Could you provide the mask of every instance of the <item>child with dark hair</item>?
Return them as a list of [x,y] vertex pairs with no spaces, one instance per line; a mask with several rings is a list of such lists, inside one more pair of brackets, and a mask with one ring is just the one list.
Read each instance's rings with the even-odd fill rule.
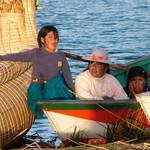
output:
[[147,74],[146,70],[139,66],[135,66],[131,68],[128,73],[126,87],[124,89],[129,97],[130,99],[135,98],[135,94],[137,94],[148,91],[150,90],[149,86],[148,88]]
[[28,51],[11,54],[4,55],[0,55],[0,60],[18,61],[27,62],[32,62],[33,64],[32,77],[31,83],[28,89],[27,93],[28,105],[32,112],[38,116],[42,116],[42,112],[38,107],[37,102],[42,101],[48,99],[72,99],[74,98],[73,94],[68,91],[68,89],[73,90],[74,90],[71,73],[68,62],[65,55],[60,51],[57,48],[58,43],[59,41],[59,37],[57,29],[54,26],[48,25],[41,28],[38,34],[38,38],[37,39],[39,46],[39,48],[35,48],[31,50]]

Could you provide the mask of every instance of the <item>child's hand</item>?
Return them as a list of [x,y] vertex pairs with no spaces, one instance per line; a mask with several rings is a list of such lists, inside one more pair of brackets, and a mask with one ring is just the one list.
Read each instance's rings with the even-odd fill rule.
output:
[[134,98],[136,93],[135,93],[132,82],[130,82],[129,85],[129,90],[128,88],[130,96],[130,97]]

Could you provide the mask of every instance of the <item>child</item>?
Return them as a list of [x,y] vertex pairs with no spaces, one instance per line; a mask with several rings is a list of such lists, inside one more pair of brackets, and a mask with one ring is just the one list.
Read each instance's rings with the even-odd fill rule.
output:
[[65,56],[62,52],[57,49],[57,46],[59,41],[59,37],[57,29],[54,26],[48,25],[41,28],[38,34],[38,39],[37,39],[39,46],[39,48],[35,48],[31,50],[25,52],[13,53],[15,54],[0,55],[0,60],[20,61],[25,62],[33,62],[32,78],[31,83],[28,89],[27,93],[28,105],[32,112],[38,116],[42,116],[42,112],[38,107],[37,103],[38,101],[42,101],[48,99],[72,99],[75,97],[67,90],[69,89],[74,90],[73,85],[71,73],[69,66],[69,65]]
[[136,98],[135,97],[135,95],[141,93],[145,92],[150,91],[150,87],[148,85],[148,78],[146,70],[140,66],[134,66],[132,67],[131,67],[128,73],[126,85],[126,87],[124,88],[126,92],[130,99]]

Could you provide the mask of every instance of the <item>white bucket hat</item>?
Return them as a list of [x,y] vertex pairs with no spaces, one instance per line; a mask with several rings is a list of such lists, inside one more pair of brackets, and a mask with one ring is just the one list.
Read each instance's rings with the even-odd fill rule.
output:
[[81,58],[87,61],[92,61],[99,62],[107,64],[111,64],[111,61],[109,60],[108,53],[106,51],[98,49],[96,49],[96,51],[95,49],[91,55],[86,57],[83,57]]

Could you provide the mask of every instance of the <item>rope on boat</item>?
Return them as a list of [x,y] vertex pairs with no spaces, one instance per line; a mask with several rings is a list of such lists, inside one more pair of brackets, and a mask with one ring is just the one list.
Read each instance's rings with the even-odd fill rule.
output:
[[[101,108],[110,114],[123,121],[138,129],[142,131],[144,131],[144,130],[137,126],[123,119],[110,111],[105,108],[99,104],[95,102],[92,103],[94,103]],[[87,100],[89,99],[87,99],[82,97],[69,89],[67,90],[76,96],[82,99]]]

